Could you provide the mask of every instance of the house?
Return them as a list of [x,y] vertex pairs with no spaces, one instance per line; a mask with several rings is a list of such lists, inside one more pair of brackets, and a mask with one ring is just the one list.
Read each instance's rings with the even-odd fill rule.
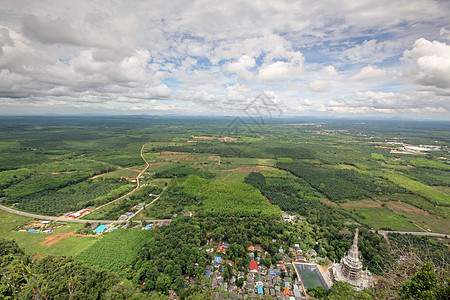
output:
[[290,222],[294,220],[295,218],[295,216],[292,216],[284,212],[283,211],[282,216],[285,221],[289,221]]
[[264,294],[263,289],[264,288],[260,285],[258,285],[257,288],[257,292],[259,295],[263,295]]
[[223,259],[222,261],[222,257],[217,256],[214,258],[214,262],[218,263],[222,263]]
[[222,246],[225,248],[229,248],[230,246],[230,244],[226,243],[222,243]]
[[285,288],[283,292],[283,295],[286,296],[291,296],[291,291],[287,288]]
[[256,249],[251,245],[247,248],[248,250],[249,251],[253,251]]
[[255,260],[251,260],[253,261],[250,261],[250,272],[257,273],[258,271],[258,265],[256,261]]

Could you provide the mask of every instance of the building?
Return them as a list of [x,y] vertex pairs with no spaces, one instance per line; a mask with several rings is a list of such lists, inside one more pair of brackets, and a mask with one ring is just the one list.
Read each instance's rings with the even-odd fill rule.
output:
[[349,251],[348,255],[344,257],[341,261],[343,269],[342,268],[344,276],[351,280],[355,280],[360,278],[361,276],[362,267],[362,263],[359,258],[359,252],[357,242],[358,244],[358,235],[359,231],[357,227],[355,234],[353,243]]
[[365,288],[370,286],[371,280],[369,275],[370,273],[366,271],[363,271],[363,266],[361,261],[359,252],[358,247],[358,239],[359,229],[357,228],[355,232],[353,243],[348,253],[345,257],[341,259],[340,263],[334,263],[332,267],[332,273],[335,281],[344,281],[361,288]]
[[253,261],[250,261],[250,272],[257,273],[258,271],[258,266],[256,261],[255,260],[251,260]]

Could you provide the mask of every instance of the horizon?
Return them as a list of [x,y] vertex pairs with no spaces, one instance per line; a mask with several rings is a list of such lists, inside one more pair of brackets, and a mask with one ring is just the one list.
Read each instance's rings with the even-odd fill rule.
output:
[[[46,114],[31,114],[27,115],[23,114],[11,115],[0,115],[0,118],[24,118],[28,117],[35,118],[94,118],[98,117],[103,118],[150,118],[169,119],[173,118],[200,119],[235,119],[237,118],[245,120],[254,118],[252,116],[244,115],[193,115],[171,114],[156,115],[156,114],[127,115],[123,114],[99,114],[95,113],[89,114],[90,113],[80,114],[58,114],[48,113]],[[351,116],[347,117],[341,116],[291,116],[293,115],[286,116],[282,115],[268,118],[264,116],[259,117],[265,122],[279,121],[284,120],[290,120],[295,121],[303,119],[303,120],[324,121],[369,121],[412,122],[448,123],[450,123],[450,120],[444,119],[426,119],[388,116],[382,117],[365,117]]]
[[43,1],[26,2],[6,0],[0,13],[0,113],[5,116],[26,115],[81,115],[85,114],[112,115],[159,115],[237,116],[254,115],[257,107],[252,112],[246,111],[262,94],[269,99],[275,115],[288,117],[410,119],[417,120],[450,120],[450,2],[435,0],[411,0],[405,5],[396,1],[331,1],[322,1],[313,5],[308,1],[263,1],[255,3],[251,1],[214,2],[198,0],[192,1],[118,1],[110,4],[88,1],[69,1],[50,3]]

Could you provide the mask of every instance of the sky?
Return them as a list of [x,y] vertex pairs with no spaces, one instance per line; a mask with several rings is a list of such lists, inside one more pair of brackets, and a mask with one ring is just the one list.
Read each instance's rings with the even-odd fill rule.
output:
[[[59,114],[162,115],[168,114],[237,116],[260,112],[254,106],[264,106],[278,116],[373,117],[450,120],[450,0],[372,0],[310,1],[254,0],[240,1],[214,0],[168,1],[98,0],[94,1],[70,0],[0,0],[0,115]],[[260,103],[262,96],[269,101]]]

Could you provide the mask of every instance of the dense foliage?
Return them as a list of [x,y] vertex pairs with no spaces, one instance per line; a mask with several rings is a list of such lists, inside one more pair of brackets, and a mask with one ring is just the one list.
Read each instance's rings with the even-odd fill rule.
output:
[[125,285],[115,274],[95,268],[91,268],[80,262],[66,257],[47,257],[43,259],[33,261],[19,249],[16,243],[1,239],[0,242],[0,265],[2,269],[2,275],[0,278],[0,298],[6,300],[11,299],[70,299],[101,299],[129,299],[132,297],[139,300],[140,296],[132,285]]
[[[66,186],[65,187],[53,190],[46,190],[17,198],[7,198],[7,203],[17,203],[17,207],[21,209],[49,215],[58,215],[68,211],[78,210],[94,203],[96,198],[106,195],[124,186],[124,183],[116,180],[105,180],[97,179],[95,180],[89,180]],[[49,187],[43,183],[42,187]],[[125,191],[128,191],[128,187],[125,186]]]
[[327,196],[330,200],[335,201],[346,199],[356,198],[380,194],[388,194],[404,192],[405,190],[381,178],[375,178],[352,170],[332,168],[321,166],[317,166],[311,163],[301,161],[293,163],[277,163],[277,166],[282,169],[287,170],[304,179],[312,186]]

